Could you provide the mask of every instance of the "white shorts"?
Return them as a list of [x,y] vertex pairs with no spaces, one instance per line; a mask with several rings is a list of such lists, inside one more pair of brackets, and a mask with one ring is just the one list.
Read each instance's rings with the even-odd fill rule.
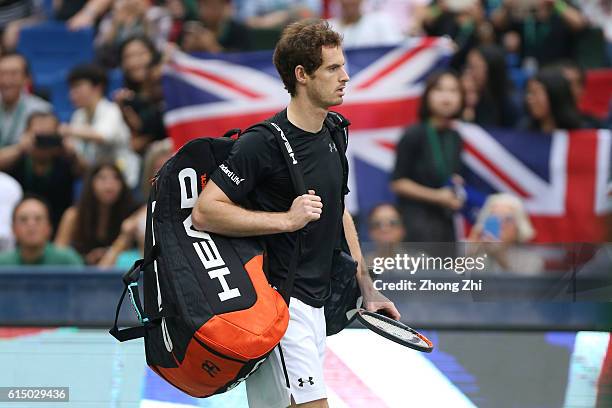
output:
[[289,382],[289,388],[287,388],[287,381],[280,356],[279,347],[275,348],[268,358],[255,373],[248,377],[246,381],[246,387],[249,408],[284,408],[290,406],[292,395],[295,403],[300,404],[326,398],[326,390],[323,377],[323,367],[326,339],[326,329],[324,312],[323,308],[314,308],[295,298],[291,298],[289,309],[290,317],[287,331],[281,341],[281,347]]

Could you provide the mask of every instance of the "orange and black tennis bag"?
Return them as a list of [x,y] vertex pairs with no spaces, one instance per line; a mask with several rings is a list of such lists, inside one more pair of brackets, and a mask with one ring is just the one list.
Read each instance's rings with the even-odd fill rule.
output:
[[[109,333],[121,342],[143,337],[147,363],[157,374],[182,391],[194,397],[207,397],[230,390],[253,373],[279,343],[287,328],[289,319],[288,305],[300,253],[302,233],[298,235],[287,278],[278,291],[269,285],[264,272],[264,250],[257,238],[232,238],[193,229],[191,217],[192,209],[210,174],[227,158],[235,140],[230,137],[241,131],[235,129],[220,138],[201,138],[190,141],[165,163],[153,180],[148,205],[144,258],[138,261],[123,277],[124,289],[117,307],[114,324]],[[278,126],[263,122],[257,125],[274,134],[284,158],[296,190],[306,191],[303,185],[296,186],[294,182],[303,183],[291,146]],[[120,308],[127,292],[141,325],[120,330],[117,324]],[[143,279],[142,297],[138,289],[141,274]],[[346,324],[342,320],[339,330]]]
[[[125,287],[118,306],[114,327],[109,332],[120,341],[144,337],[147,364],[165,380],[189,395],[196,397],[205,397],[224,392],[234,387],[256,369],[280,341],[286,330],[289,318],[287,304],[281,295],[269,285],[263,270],[263,250],[256,239],[236,239],[195,230],[192,225],[191,212],[209,176],[229,154],[234,141],[231,137],[201,138],[189,142],[164,164],[153,181],[148,204],[144,259],[138,261],[123,277]],[[119,330],[117,326],[118,312],[127,291],[142,325]],[[138,282],[142,273],[144,308],[141,303]],[[231,131],[226,136],[236,133]]]

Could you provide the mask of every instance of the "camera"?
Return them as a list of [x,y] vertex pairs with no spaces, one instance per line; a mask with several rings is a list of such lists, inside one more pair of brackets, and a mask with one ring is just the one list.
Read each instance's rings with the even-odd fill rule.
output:
[[35,134],[35,147],[42,149],[48,149],[62,147],[63,145],[62,138],[59,134],[55,133],[48,134]]

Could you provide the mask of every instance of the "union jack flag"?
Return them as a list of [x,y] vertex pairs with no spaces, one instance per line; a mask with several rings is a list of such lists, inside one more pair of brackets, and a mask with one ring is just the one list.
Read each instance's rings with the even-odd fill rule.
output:
[[[231,128],[246,128],[283,109],[289,101],[289,97],[273,65],[271,51],[216,55],[188,55],[178,52],[166,67],[162,81],[167,108],[165,123],[177,147],[196,137],[221,135]],[[352,122],[349,155],[361,162],[374,164],[376,168],[388,171],[393,165],[395,140],[401,129],[415,120],[424,80],[433,70],[446,65],[452,53],[451,43],[445,38],[422,38],[408,41],[396,47],[378,47],[346,50],[346,68],[351,77],[345,102],[334,109],[345,115]],[[364,209],[370,207],[370,188],[363,188],[363,194],[356,192],[361,188],[354,182],[364,170],[367,179],[368,168],[360,166],[351,172],[350,188],[354,192],[347,201],[348,209],[355,213],[361,203]],[[386,198],[390,194],[385,184],[377,186],[375,197]],[[359,200],[360,195],[367,199],[362,204]]]
[[535,133],[496,129],[485,130],[475,125],[460,123],[457,127],[464,141],[463,160],[468,170],[466,180],[470,188],[482,193],[507,192],[522,198],[537,233],[536,242],[584,242],[601,241],[605,234],[603,217],[612,211],[612,195],[611,162],[612,138],[609,130],[591,130],[557,131],[552,134]]
[[[612,210],[610,175],[610,132],[601,130],[566,132],[558,132],[553,135],[533,135],[497,130],[486,131],[472,125],[457,123],[465,142],[464,160],[469,170],[469,190],[483,194],[498,191],[512,192],[525,200],[538,233],[536,240],[540,242],[563,241],[592,241],[601,238],[601,217]],[[348,155],[351,163],[350,190],[347,205],[350,211],[366,214],[376,203],[395,200],[387,185],[395,160],[395,146],[404,128],[415,121],[424,81],[431,72],[446,65],[452,53],[451,43],[446,39],[429,37],[410,40],[395,47],[377,47],[346,50],[347,71],[351,77],[344,103],[334,108],[352,122]],[[189,55],[177,52],[165,69],[163,83],[167,110],[164,120],[177,147],[196,137],[221,135],[231,128],[245,128],[272,115],[287,105],[289,97],[273,66],[271,52],[261,52],[215,55]]]

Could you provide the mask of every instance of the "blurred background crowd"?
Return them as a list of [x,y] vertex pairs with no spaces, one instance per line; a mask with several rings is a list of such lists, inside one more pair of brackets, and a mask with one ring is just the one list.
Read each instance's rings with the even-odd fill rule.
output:
[[[151,178],[175,150],[164,125],[164,97],[161,84],[162,68],[176,51],[216,53],[272,49],[284,26],[298,19],[324,17],[344,36],[345,47],[366,47],[398,44],[410,37],[447,36],[453,40],[454,51],[447,70],[434,73],[427,78],[417,122],[406,129],[399,142],[390,188],[397,196],[397,202],[380,204],[367,215],[368,239],[382,243],[409,241],[452,242],[457,236],[453,215],[464,206],[460,136],[451,123],[456,119],[484,126],[541,132],[611,127],[612,113],[598,116],[580,110],[588,70],[612,66],[612,2],[606,0],[174,0],[6,0],[0,6],[1,53],[0,70],[0,264],[93,265],[104,267],[129,265],[143,251],[146,203]],[[467,239],[477,241],[529,242],[536,233],[520,199],[507,193],[489,197]],[[504,269],[514,257],[507,254],[498,259]],[[524,270],[537,266],[522,264],[516,268]]]

